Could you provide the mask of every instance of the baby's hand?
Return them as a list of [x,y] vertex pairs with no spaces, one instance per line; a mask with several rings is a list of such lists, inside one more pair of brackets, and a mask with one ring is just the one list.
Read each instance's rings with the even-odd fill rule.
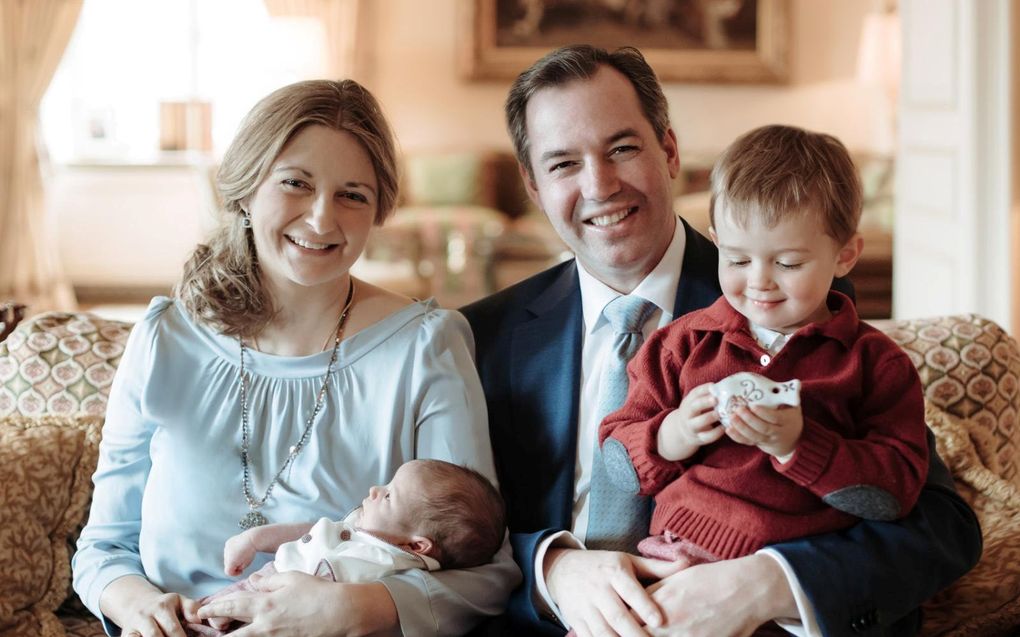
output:
[[234,621],[233,618],[225,617],[211,617],[206,620],[209,625],[219,631],[226,632]]
[[724,429],[719,423],[719,418],[715,408],[717,400],[710,390],[711,384],[707,383],[694,388],[685,395],[678,408],[667,416],[660,427],[657,440],[658,454],[666,460],[683,460],[694,454],[698,448],[716,441],[723,435]]
[[229,576],[238,576],[251,564],[257,552],[258,552],[252,540],[248,531],[244,531],[229,538],[226,542],[224,548],[224,567],[225,573]]
[[781,462],[789,460],[796,448],[804,426],[801,407],[767,407],[753,404],[738,408],[733,414],[726,432],[729,437],[737,443],[756,446],[766,453],[775,457]]

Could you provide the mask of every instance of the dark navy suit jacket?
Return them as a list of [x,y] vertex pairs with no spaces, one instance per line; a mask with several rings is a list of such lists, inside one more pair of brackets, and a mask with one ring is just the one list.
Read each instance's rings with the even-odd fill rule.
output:
[[[514,554],[525,578],[515,593],[505,616],[487,632],[514,635],[563,635],[565,631],[554,619],[539,616],[531,602],[535,593],[534,558],[538,543],[551,533],[572,527],[572,518],[583,321],[579,282],[573,259],[461,309],[472,326],[476,347],[476,360],[487,401],[491,438],[501,489],[505,498]],[[790,562],[813,605],[825,635],[909,635],[917,630],[920,603],[974,566],[981,551],[980,529],[972,512],[956,493],[948,471],[934,453],[934,440],[928,437],[933,455],[929,479],[913,513],[900,523],[863,522],[845,531],[773,546]],[[686,245],[674,309],[674,317],[707,306],[720,296],[715,245],[684,222]]]

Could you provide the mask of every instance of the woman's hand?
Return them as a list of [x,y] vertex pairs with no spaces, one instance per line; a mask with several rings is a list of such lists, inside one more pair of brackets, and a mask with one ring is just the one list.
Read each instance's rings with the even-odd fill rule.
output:
[[358,584],[335,583],[325,579],[297,572],[285,572],[266,577],[257,583],[260,592],[237,592],[212,601],[201,607],[198,612],[198,618],[230,617],[246,624],[232,633],[232,637],[289,636],[348,636],[400,634],[396,608],[386,588],[380,583]]
[[186,637],[182,624],[182,618],[186,621],[196,623],[200,621],[197,614],[198,604],[195,600],[173,593],[164,593],[147,580],[139,576],[127,576],[115,580],[105,588],[100,603],[100,609],[107,617],[121,628],[123,635],[135,637]]

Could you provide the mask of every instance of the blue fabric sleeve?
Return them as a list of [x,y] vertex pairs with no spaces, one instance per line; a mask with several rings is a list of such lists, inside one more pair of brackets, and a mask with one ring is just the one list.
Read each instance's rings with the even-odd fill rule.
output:
[[561,636],[566,632],[555,618],[544,616],[538,613],[533,601],[538,595],[534,565],[537,549],[544,539],[558,530],[546,529],[538,532],[510,534],[514,554],[523,575],[522,585],[513,591],[506,615],[506,620],[512,627],[511,634],[522,634],[548,636]]
[[[417,343],[418,350],[409,388],[408,403],[417,414],[415,456],[419,458],[436,458],[475,468],[496,484],[496,475],[489,439],[485,401],[473,360],[471,346],[473,340],[466,320],[457,312],[438,310],[430,313],[423,322]],[[420,570],[406,571],[381,580],[395,602],[403,635],[463,635],[482,618],[502,613],[511,590],[520,582],[520,573],[511,554],[509,539],[505,539],[503,545],[490,564],[470,569],[446,570],[432,573]]]
[[[149,444],[155,427],[142,412],[142,394],[151,368],[153,340],[159,317],[170,302],[165,299],[152,302],[144,318],[131,332],[111,388],[96,473],[92,476],[95,485],[88,522],[78,541],[78,549],[72,560],[73,587],[88,609],[100,618],[99,600],[106,587],[114,580],[127,575],[144,576],[139,551],[138,539],[141,525],[141,501],[150,467]],[[113,624],[104,621],[109,633]]]

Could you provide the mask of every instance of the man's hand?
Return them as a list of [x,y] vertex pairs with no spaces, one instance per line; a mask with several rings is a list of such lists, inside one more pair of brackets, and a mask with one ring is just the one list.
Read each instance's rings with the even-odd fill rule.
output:
[[711,382],[694,388],[685,395],[677,409],[672,412],[663,420],[657,435],[657,454],[666,460],[677,461],[689,458],[702,446],[712,443],[721,438],[725,431],[719,423],[719,418],[715,408],[718,399],[711,393]]
[[664,611],[667,624],[662,628],[648,628],[649,634],[655,637],[748,637],[761,625],[774,619],[796,619],[798,615],[796,604],[787,579],[778,563],[769,556],[756,554],[735,559],[697,565],[678,572],[648,587],[654,602]]
[[657,580],[672,574],[683,567],[684,563],[668,562],[635,556],[619,552],[553,548],[547,552],[544,563],[546,580],[551,595],[568,625],[580,637],[601,636],[640,637],[649,635],[641,625],[658,626],[662,624],[662,613],[638,579]]
[[801,408],[784,406],[776,408],[752,404],[738,408],[731,417],[730,423],[726,430],[726,434],[737,443],[756,446],[764,452],[777,458],[782,462],[788,460],[795,450],[804,426]]

